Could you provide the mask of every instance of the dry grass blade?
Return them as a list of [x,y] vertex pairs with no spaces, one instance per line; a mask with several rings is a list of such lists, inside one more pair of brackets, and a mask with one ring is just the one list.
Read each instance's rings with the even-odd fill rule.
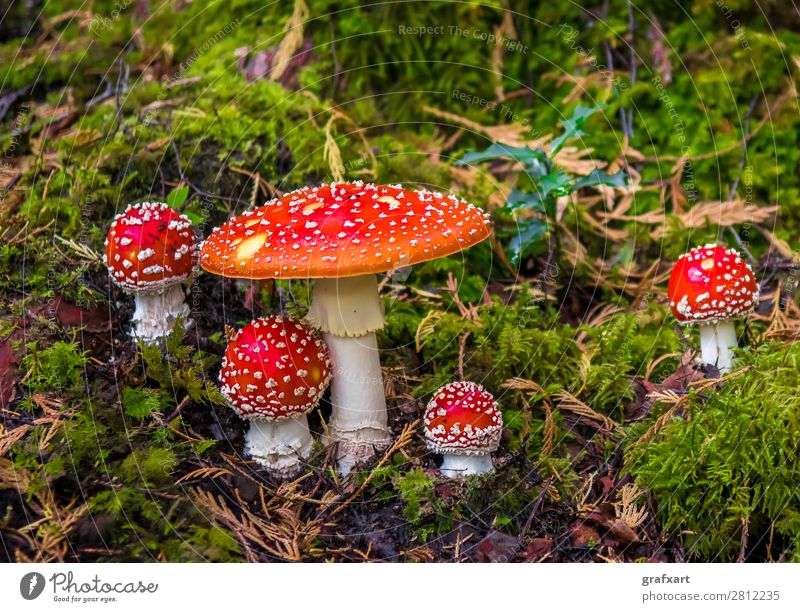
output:
[[250,511],[242,501],[236,510],[230,507],[222,496],[199,489],[193,489],[191,493],[196,502],[210,513],[215,520],[234,532],[242,545],[249,560],[254,561],[258,560],[253,548],[255,546],[274,558],[289,561],[300,561],[313,550],[313,545],[320,533],[322,524],[319,520],[303,521],[300,516],[301,507],[290,508],[277,506],[274,498],[269,501],[262,495],[261,515],[257,515]]
[[66,239],[59,235],[55,235],[55,239],[70,249],[78,258],[90,263],[94,263],[97,264],[102,263],[103,260],[100,255],[87,245],[71,239]]
[[20,493],[26,493],[30,486],[31,479],[29,473],[16,467],[10,460],[0,457],[0,490],[5,489],[11,489],[16,490]]
[[211,466],[197,469],[187,473],[177,480],[175,484],[180,484],[188,480],[199,478],[200,479],[208,478],[214,480],[223,476],[234,476],[233,472],[224,468]]
[[436,321],[444,315],[444,312],[436,310],[430,310],[423,318],[420,322],[415,333],[415,346],[416,352],[420,352],[424,345],[425,339],[432,334],[435,330]]
[[302,44],[303,40],[304,24],[308,20],[309,10],[304,0],[295,0],[293,13],[285,25],[284,30],[286,34],[279,46],[275,54],[272,66],[269,75],[269,79],[273,81],[277,81],[281,78],[288,67],[292,57]]
[[[671,390],[652,392],[647,396],[659,402],[671,405],[641,437],[632,444],[630,448],[652,441],[673,418],[690,396],[689,394],[678,394]],[[689,387],[697,392],[701,392],[737,377],[751,370],[753,366],[748,366],[719,378],[705,379],[689,383]]]
[[4,430],[0,432],[0,457],[2,457],[14,444],[25,436],[32,427],[33,426],[25,424],[8,431]]
[[645,444],[653,440],[660,432],[673,418],[682,404],[684,398],[679,398],[681,399],[663,413],[647,431],[637,440],[630,446],[632,448],[641,444]]
[[325,141],[323,151],[323,156],[329,167],[332,179],[336,182],[340,182],[344,180],[345,166],[342,158],[340,149],[333,134],[333,126],[338,117],[334,113],[328,121],[324,129]]
[[541,394],[545,393],[543,388],[533,381],[517,377],[514,377],[503,383],[502,388],[518,390],[527,390],[537,394]]
[[557,431],[553,415],[551,406],[549,402],[544,402],[545,420],[543,435],[543,439],[541,452],[543,456],[551,456],[556,441]]
[[[544,412],[545,418],[542,447],[541,453],[545,456],[549,456],[554,448],[557,436],[557,429],[553,416],[554,406],[547,396],[545,391],[540,385],[533,381],[526,379],[516,377],[507,380],[502,386],[502,388],[529,392],[530,395],[543,395],[542,402],[542,407]],[[527,406],[529,400],[525,399]]]
[[530,136],[530,127],[519,123],[513,123],[494,126],[485,126],[456,114],[443,111],[427,105],[423,105],[422,110],[440,118],[451,122],[456,125],[460,125],[472,131],[486,135],[491,141],[498,142],[512,146],[520,146],[526,144],[533,148],[544,145],[552,136],[548,135],[534,140],[526,141],[525,136]]
[[[745,222],[758,223],[770,220],[779,207],[775,206],[767,206],[761,207],[743,200],[738,199],[725,202],[711,201],[698,203],[686,212],[676,214],[684,227],[696,229],[713,225],[717,225],[725,227],[740,224]],[[668,234],[668,229],[664,223],[666,214],[665,209],[659,209],[640,215],[615,215],[614,218],[622,221],[658,225],[650,234],[655,238],[661,238]],[[604,217],[606,213],[599,212],[599,216]]]
[[642,491],[633,483],[628,483],[619,490],[619,501],[614,504],[615,510],[617,517],[624,521],[626,525],[632,529],[639,527],[648,518],[648,512],[646,507],[638,507],[635,502],[642,495]]
[[[368,486],[377,472],[377,470],[386,464],[393,454],[408,445],[412,441],[420,423],[419,418],[413,422],[406,425],[401,433],[384,455],[371,471],[359,488],[351,495],[330,512],[330,516],[334,516],[343,510],[353,501],[359,497]],[[339,499],[338,497],[331,503],[335,503]]]
[[553,399],[557,401],[557,408],[560,410],[565,410],[595,422],[603,426],[607,431],[622,432],[622,427],[611,418],[596,411],[567,391],[561,391],[553,395]]

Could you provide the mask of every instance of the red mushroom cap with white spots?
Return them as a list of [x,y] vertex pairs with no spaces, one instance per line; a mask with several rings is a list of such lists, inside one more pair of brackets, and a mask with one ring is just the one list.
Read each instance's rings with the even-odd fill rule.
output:
[[330,365],[326,347],[316,332],[296,321],[285,317],[273,316],[254,321],[240,330],[228,344],[222,364],[220,375],[221,391],[235,411],[244,418],[276,420],[307,413],[317,406],[331,378]]
[[436,391],[427,406],[424,417],[424,433],[429,449],[440,453],[483,454],[495,451],[498,447],[502,431],[502,416],[492,395],[477,383],[462,381],[448,384]]
[[668,286],[668,296],[672,311],[678,320],[685,323],[698,322],[711,322],[735,317],[751,312],[759,300],[759,289],[751,268],[734,249],[715,245],[707,245],[702,247],[698,247],[681,256],[672,271]]
[[383,272],[456,253],[487,238],[490,233],[488,217],[483,211],[451,195],[357,182],[303,188],[229,220],[222,227],[215,229],[201,247],[201,265],[207,271],[229,277],[252,278],[334,278]]
[[135,291],[158,288],[185,280],[193,273],[197,260],[197,247],[190,220],[184,215],[162,203],[145,202],[132,205],[123,213],[116,216],[110,227],[105,246],[105,261],[113,281],[121,287]]

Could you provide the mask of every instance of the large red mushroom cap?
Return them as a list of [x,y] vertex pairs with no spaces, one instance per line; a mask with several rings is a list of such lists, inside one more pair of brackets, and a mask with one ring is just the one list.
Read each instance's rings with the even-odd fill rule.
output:
[[215,229],[201,248],[201,265],[207,271],[229,277],[250,278],[335,278],[383,272],[456,253],[487,238],[490,232],[488,218],[483,211],[451,195],[357,182],[303,188],[229,220],[222,227]]
[[668,286],[668,296],[672,311],[678,320],[685,323],[698,322],[706,323],[735,317],[752,311],[758,302],[759,290],[751,268],[734,249],[715,245],[707,245],[702,247],[698,247],[681,256],[672,271]]
[[486,454],[495,451],[498,447],[502,431],[502,416],[492,395],[479,384],[467,381],[461,381],[448,384],[436,391],[427,406],[424,417],[424,434],[429,448],[439,453]]
[[197,247],[190,220],[184,215],[162,203],[145,202],[132,205],[123,213],[116,216],[110,227],[105,248],[105,261],[114,282],[126,289],[137,291],[156,289],[185,280],[193,273],[197,259]]
[[325,345],[315,332],[296,321],[285,317],[274,316],[254,321],[240,330],[227,346],[220,373],[221,391],[235,411],[242,417],[278,420],[307,413],[317,406],[331,378],[329,359]]

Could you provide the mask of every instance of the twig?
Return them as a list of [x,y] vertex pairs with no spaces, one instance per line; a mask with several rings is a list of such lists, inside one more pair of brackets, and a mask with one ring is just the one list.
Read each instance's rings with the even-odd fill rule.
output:
[[189,404],[191,401],[191,396],[187,395],[177,406],[173,412],[167,417],[166,422],[169,423],[173,421]]
[[543,502],[544,498],[550,487],[554,478],[553,476],[544,481],[542,490],[535,501],[531,511],[518,537],[518,544],[521,545],[530,529],[534,519],[538,512]]
[[3,119],[15,101],[27,93],[33,86],[29,84],[20,89],[8,93],[1,97],[0,98],[0,120]]
[[240,204],[248,204],[236,198],[210,193],[203,190],[196,186],[186,175],[183,168],[179,152],[172,128],[171,111],[168,113],[166,125],[171,145],[176,158],[176,163],[180,179],[188,185],[196,195],[202,197],[232,202]]
[[[633,5],[630,0],[628,0],[628,32],[631,38],[628,42],[628,47],[630,51],[631,88],[636,84],[636,49],[633,48],[634,34],[636,30],[636,23],[633,18]],[[628,110],[628,131],[626,135],[629,139],[633,139],[633,110],[632,108]]]
[[107,99],[112,97],[115,93],[115,89],[110,79],[108,79],[106,75],[103,75],[101,82],[105,82],[106,86],[104,91],[94,96],[85,103],[85,108],[87,109],[106,100]]
[[409,444],[420,423],[419,418],[413,422],[406,425],[400,435],[375,466],[358,489],[344,501],[330,512],[328,516],[333,516],[337,514],[362,494],[376,474],[379,469],[385,465],[394,453],[408,444]]
[[129,75],[130,69],[129,65],[120,58],[119,63],[119,70],[114,90],[115,106],[115,126],[109,136],[114,136],[121,126],[122,124],[122,106],[121,97],[123,89],[127,89]]
[[727,195],[726,201],[731,201],[736,193],[747,158],[748,153],[747,147],[750,136],[750,128],[751,118],[758,100],[758,94],[754,94],[751,99],[749,106],[744,118],[744,123],[743,136],[741,144],[742,148],[742,155],[739,162],[737,175]]
[[333,93],[332,98],[335,98],[335,93],[338,89],[339,81],[339,77],[341,70],[341,65],[339,62],[336,50],[335,39],[335,33],[332,17],[329,20],[329,26],[331,45],[331,53],[334,63],[334,70],[332,86],[333,88]]
[[745,515],[747,516],[742,517],[742,521],[741,542],[740,551],[737,559],[737,563],[745,563],[746,551],[748,545],[749,535],[749,515]]
[[[758,95],[754,94],[751,99],[749,106],[744,118],[744,124],[742,144],[742,154],[738,166],[737,175],[727,195],[726,201],[731,201],[735,195],[748,157],[748,151],[747,147],[750,134],[750,125],[751,117],[758,99]],[[755,258],[743,242],[737,231],[732,226],[728,226],[728,230],[731,234],[739,247],[745,254],[752,266],[756,263]]]
[[472,332],[466,332],[462,337],[460,341],[459,353],[458,360],[458,371],[460,380],[464,380],[464,374],[463,365],[466,343],[470,336]]

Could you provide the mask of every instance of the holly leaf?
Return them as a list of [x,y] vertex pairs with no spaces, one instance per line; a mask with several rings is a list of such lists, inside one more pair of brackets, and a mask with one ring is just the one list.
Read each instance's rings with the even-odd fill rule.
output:
[[547,174],[552,170],[552,164],[551,162],[542,151],[543,158],[536,157],[524,161],[525,169],[526,173],[534,180],[538,180]]
[[612,174],[599,169],[594,169],[591,173],[577,179],[573,186],[573,191],[585,187],[600,185],[605,185],[615,187],[624,187],[627,183],[627,175],[622,171]]
[[546,212],[539,194],[526,192],[513,188],[509,194],[505,203],[504,210],[511,212],[518,209],[523,208],[540,212]]
[[471,151],[466,153],[460,160],[456,161],[456,165],[465,165],[504,157],[528,164],[528,160],[537,160],[540,164],[547,161],[546,154],[540,149],[534,150],[527,146],[521,146],[517,147],[508,145],[501,143],[494,143],[486,149],[482,151]]
[[542,177],[536,184],[537,193],[543,201],[552,194],[556,197],[567,195],[573,191],[571,183],[572,177],[568,174],[557,170]]
[[583,127],[587,119],[595,113],[605,108],[605,105],[599,104],[593,107],[586,107],[578,105],[573,112],[570,118],[561,121],[561,125],[564,129],[564,133],[552,141],[550,149],[551,156],[554,156],[564,145],[569,139],[585,135]]
[[517,233],[512,238],[509,244],[509,249],[511,256],[511,260],[514,265],[519,265],[522,260],[529,256],[542,251],[542,238],[547,234],[549,227],[547,223],[539,219],[531,219],[531,220],[520,222],[517,227]]

